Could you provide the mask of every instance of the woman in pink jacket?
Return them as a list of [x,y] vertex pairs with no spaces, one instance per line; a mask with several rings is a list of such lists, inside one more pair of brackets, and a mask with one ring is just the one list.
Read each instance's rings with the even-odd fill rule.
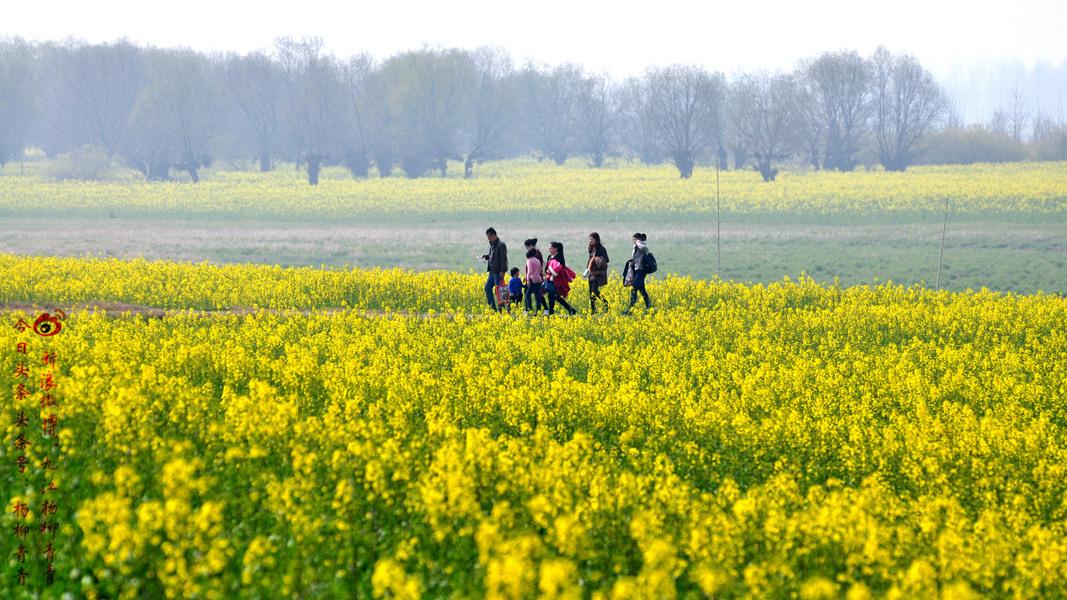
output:
[[536,297],[536,308],[534,309],[539,311],[543,309],[547,311],[548,306],[544,299],[542,287],[543,283],[543,266],[540,257],[540,252],[535,248],[531,248],[527,251],[526,276],[526,287],[525,300],[526,312],[529,313],[532,305],[531,296]]
[[549,255],[546,272],[546,279],[545,288],[549,295],[548,310],[543,314],[548,315],[554,314],[554,309],[557,302],[572,315],[578,313],[565,299],[569,292],[569,284],[576,276],[575,272],[566,266],[562,242],[554,241],[549,244]]

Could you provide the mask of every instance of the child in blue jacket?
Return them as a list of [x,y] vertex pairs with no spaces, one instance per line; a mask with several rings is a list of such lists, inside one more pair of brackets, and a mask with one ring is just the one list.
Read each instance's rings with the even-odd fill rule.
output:
[[511,305],[514,304],[518,304],[522,302],[523,294],[525,287],[519,275],[519,269],[516,267],[512,267],[510,271],[511,278],[509,282],[509,292],[510,300],[508,304],[508,310],[510,313]]

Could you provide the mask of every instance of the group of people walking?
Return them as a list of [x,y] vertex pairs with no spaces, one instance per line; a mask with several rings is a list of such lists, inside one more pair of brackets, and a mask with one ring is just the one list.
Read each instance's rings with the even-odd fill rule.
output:
[[[490,308],[496,311],[510,310],[521,301],[527,314],[537,311],[546,316],[555,314],[557,304],[571,315],[577,314],[577,310],[567,301],[571,282],[578,276],[567,264],[562,241],[549,242],[547,260],[538,247],[536,238],[525,239],[525,260],[524,271],[516,266],[508,270],[507,245],[499,238],[495,229],[491,227],[486,230],[490,250],[479,258],[487,261],[486,299]],[[630,304],[622,313],[628,314],[637,301],[638,293],[643,297],[646,308],[651,308],[650,298],[645,288],[645,277],[656,269],[654,258],[648,250],[646,233],[635,233],[632,238],[633,251],[623,270],[623,284],[631,287]],[[588,237],[588,256],[582,276],[589,282],[590,314],[596,314],[599,304],[606,313],[609,305],[600,292],[608,282],[608,269],[609,257],[598,232],[591,232]],[[511,277],[505,285],[505,280],[509,272]]]

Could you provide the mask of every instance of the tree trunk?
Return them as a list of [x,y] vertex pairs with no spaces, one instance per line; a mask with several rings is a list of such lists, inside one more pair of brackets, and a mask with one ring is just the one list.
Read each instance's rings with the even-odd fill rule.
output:
[[551,154],[552,159],[556,165],[563,165],[567,158],[566,152],[556,151]]
[[321,166],[321,158],[316,154],[307,156],[307,165],[308,181],[310,185],[317,185],[319,181],[319,174]]
[[464,178],[468,179],[472,177],[473,173],[473,168],[474,162],[473,155],[469,154],[466,159],[464,165]]
[[592,161],[595,168],[602,168],[604,161],[604,157],[603,153],[599,151],[595,151],[592,155]]
[[169,179],[169,164],[167,161],[159,159],[150,159],[147,169],[147,176],[149,180],[164,181]]
[[378,169],[380,177],[387,177],[392,174],[393,166],[393,156],[391,152],[380,148],[375,154],[374,161]]
[[812,166],[815,170],[820,170],[819,152],[817,146],[811,144],[808,151],[809,157],[809,161]]
[[440,171],[442,179],[443,178],[447,177],[447,159],[441,157],[438,162],[438,168]]
[[679,170],[681,179],[687,179],[691,177],[694,169],[694,161],[691,155],[688,151],[678,151],[673,153],[673,160]]
[[882,159],[881,162],[885,170],[891,172],[901,172],[906,171],[907,163],[903,158],[897,157],[888,157]]
[[365,154],[357,152],[352,152],[347,155],[345,163],[353,178],[361,179],[366,178],[369,174],[370,161]]
[[734,170],[740,170],[744,168],[747,161],[747,153],[744,148],[739,145],[734,145],[732,148],[732,152],[734,159]]
[[270,156],[267,151],[264,151],[259,154],[259,162],[260,172],[269,172],[271,169]]
[[760,173],[764,182],[774,181],[779,170],[773,168],[770,160],[760,160],[758,164]]
[[198,183],[200,179],[198,173],[198,166],[195,162],[191,162],[186,164],[186,169],[189,174],[191,178],[193,183]]

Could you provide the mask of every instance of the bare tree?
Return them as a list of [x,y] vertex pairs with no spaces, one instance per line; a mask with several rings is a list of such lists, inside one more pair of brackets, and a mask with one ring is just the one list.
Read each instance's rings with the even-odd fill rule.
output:
[[388,82],[379,69],[375,70],[368,77],[366,83],[366,91],[369,105],[365,105],[368,118],[366,123],[367,139],[370,152],[381,177],[387,177],[391,175],[394,164],[395,149],[393,129],[392,111],[389,103],[388,92]]
[[822,120],[818,114],[818,106],[813,97],[813,89],[804,83],[806,76],[805,72],[796,72],[794,76],[798,82],[797,92],[798,96],[796,108],[799,128],[803,146],[803,152],[809,165],[816,170],[823,167],[823,155],[825,147],[825,133]]
[[199,167],[211,164],[210,145],[217,135],[221,117],[221,80],[213,63],[205,56],[189,51],[164,51],[156,54],[152,61],[152,80],[140,96],[133,118],[157,140],[161,136],[169,146],[178,166],[187,171],[193,182],[199,182]]
[[1053,136],[1059,127],[1059,125],[1054,118],[1040,110],[1038,110],[1035,114],[1032,120],[1032,138],[1033,142],[1038,143],[1044,142]]
[[306,165],[309,185],[317,185],[322,163],[336,152],[339,142],[340,125],[344,102],[337,62],[332,56],[322,54],[322,39],[309,37],[299,41],[281,37],[276,44],[278,54],[285,76],[288,133],[296,150]]
[[1018,142],[1023,141],[1023,134],[1030,120],[1029,109],[1024,94],[1017,84],[1013,89],[1007,116],[1010,129],[1010,134],[1013,139]]
[[825,146],[823,165],[827,168],[848,171],[853,170],[857,163],[855,156],[859,150],[867,132],[871,107],[870,64],[855,51],[823,53],[803,67],[806,92],[803,97],[812,104],[806,108],[810,119],[817,123]]
[[918,153],[918,143],[939,121],[945,115],[947,104],[945,95],[930,73],[924,69],[916,59],[909,55],[894,56],[883,47],[879,47],[872,58],[872,74],[874,110],[874,131],[878,146],[880,162],[888,171],[903,171],[914,159]]
[[143,50],[125,41],[119,41],[112,44],[80,45],[71,43],[54,48],[48,65],[49,81],[47,118],[53,131],[68,142],[67,147],[89,144],[104,148],[109,157],[115,154],[123,140],[131,115],[140,93],[148,82]]
[[7,162],[21,158],[28,139],[31,119],[35,110],[34,77],[32,57],[30,47],[21,40],[0,40],[0,167]]
[[524,120],[533,147],[561,166],[573,149],[577,117],[577,108],[583,77],[580,67],[567,63],[545,72],[537,71],[529,64],[523,72],[524,96],[523,110]]
[[594,168],[599,168],[603,166],[604,159],[615,143],[618,113],[617,98],[606,77],[594,75],[586,78],[582,81],[577,103],[577,133],[581,149],[590,154]]
[[738,136],[753,158],[764,181],[774,181],[778,172],[772,163],[785,159],[799,146],[800,134],[796,110],[797,96],[795,78],[790,75],[770,75],[759,73],[742,76],[735,84],[730,113]]
[[646,77],[633,77],[626,80],[621,87],[619,104],[621,117],[623,138],[630,151],[636,153],[644,164],[659,164],[663,158],[663,152],[659,144],[655,129],[654,108],[651,89]]
[[272,159],[277,149],[280,132],[280,121],[281,105],[284,82],[284,75],[276,62],[263,52],[254,52],[246,56],[231,58],[227,63],[225,73],[225,82],[230,97],[239,109],[245,119],[254,144],[261,172],[266,172],[272,169]]
[[402,53],[388,60],[382,68],[388,75],[395,130],[405,172],[409,177],[418,177],[429,168],[437,168],[444,178],[447,174],[447,159],[458,158],[458,141],[461,125],[462,107],[468,105],[467,96],[474,79],[473,65],[469,55],[461,50],[427,50]]
[[946,96],[946,115],[944,121],[944,128],[951,130],[960,130],[964,128],[964,122],[958,103]]
[[[118,150],[128,164],[139,171],[149,180],[166,180],[170,178],[170,168],[175,159],[172,141],[163,118],[159,114],[159,97],[166,92],[159,89],[167,84],[159,84],[154,92],[150,83],[140,95],[131,113]],[[151,78],[146,68],[146,77]]]
[[1004,137],[1010,137],[1009,128],[1009,115],[1007,111],[999,107],[994,110],[989,123],[989,129],[994,135]]
[[515,108],[515,92],[513,88],[511,59],[505,51],[488,47],[475,50],[472,56],[474,72],[473,91],[467,97],[467,118],[461,129],[462,143],[465,149],[464,178],[470,178],[473,174],[473,168],[476,162],[486,159],[496,151],[512,121]]
[[676,65],[669,67],[650,70],[646,76],[651,89],[654,108],[654,126],[661,143],[679,170],[681,178],[691,177],[696,160],[702,152],[717,146],[721,120],[720,116],[725,84],[722,74],[710,74],[699,67]]
[[370,84],[374,71],[374,61],[367,53],[352,57],[341,65],[341,79],[348,102],[345,110],[342,145],[344,154],[344,163],[354,178],[364,178],[368,176],[371,162],[371,144],[373,133],[373,110]]

